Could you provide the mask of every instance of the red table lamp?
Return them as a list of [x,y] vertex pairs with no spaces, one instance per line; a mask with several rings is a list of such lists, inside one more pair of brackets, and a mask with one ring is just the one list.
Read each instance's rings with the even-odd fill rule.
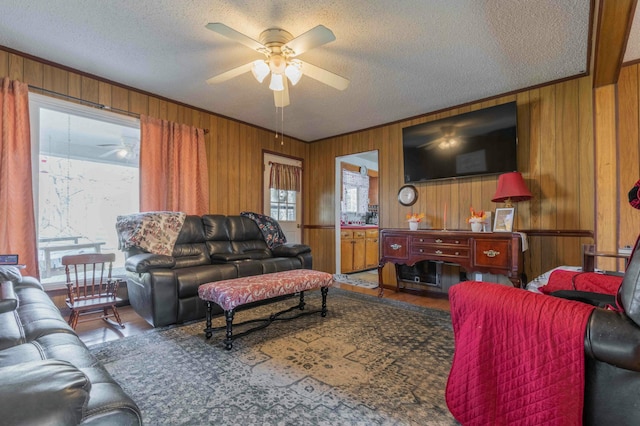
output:
[[505,202],[505,207],[513,207],[512,202],[526,201],[532,198],[532,194],[527,187],[520,172],[509,172],[499,176],[496,192],[492,199],[493,202]]

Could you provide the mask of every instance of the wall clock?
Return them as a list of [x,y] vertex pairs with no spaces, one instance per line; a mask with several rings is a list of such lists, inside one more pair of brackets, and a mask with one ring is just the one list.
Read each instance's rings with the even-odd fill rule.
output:
[[410,206],[414,204],[417,200],[418,196],[417,189],[412,185],[405,185],[400,188],[398,195],[398,202],[404,206]]

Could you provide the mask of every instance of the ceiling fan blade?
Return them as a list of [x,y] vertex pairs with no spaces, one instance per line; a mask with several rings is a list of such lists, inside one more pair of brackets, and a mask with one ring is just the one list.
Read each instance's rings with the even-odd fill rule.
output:
[[231,28],[224,24],[220,23],[207,23],[206,28],[217,33],[257,51],[261,51],[267,49],[264,45],[257,41]]
[[285,77],[284,82],[284,90],[282,91],[273,91],[274,95],[274,98],[275,106],[278,107],[282,108],[287,106],[290,104],[288,87],[288,83]]
[[335,40],[336,38],[332,31],[321,24],[302,34],[285,44],[282,49],[287,48],[293,52],[288,56],[295,57],[309,50],[320,46]]
[[107,157],[118,152],[122,150],[124,148],[116,148],[118,149],[114,149],[100,155],[99,157],[102,158]]
[[303,75],[307,76],[339,90],[345,90],[349,84],[349,80],[336,74],[306,62],[302,62],[302,69]]
[[228,80],[247,72],[251,71],[252,65],[253,67],[253,62],[251,62],[236,68],[230,70],[208,79],[206,82],[211,85],[212,84],[220,83]]

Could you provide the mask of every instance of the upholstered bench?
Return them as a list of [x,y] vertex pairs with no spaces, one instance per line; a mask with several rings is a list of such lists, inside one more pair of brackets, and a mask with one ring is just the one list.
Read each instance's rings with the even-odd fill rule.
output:
[[[205,335],[208,340],[212,336],[213,331],[226,328],[226,334],[225,345],[228,350],[232,348],[233,335],[232,330],[234,316],[236,308],[246,304],[288,295],[299,293],[299,303],[295,306],[271,315],[269,318],[246,321],[235,325],[241,325],[254,322],[263,322],[263,324],[236,335],[236,338],[265,327],[276,320],[289,320],[301,316],[320,312],[322,317],[326,317],[326,299],[328,288],[333,285],[333,276],[328,273],[313,270],[298,269],[286,271],[212,282],[200,285],[198,289],[199,298],[206,302],[207,306]],[[312,290],[321,288],[322,300],[322,310],[308,311],[302,312],[292,317],[279,318],[280,315],[296,309],[304,310],[304,291]],[[212,328],[212,303],[218,304],[224,311],[227,326]]]

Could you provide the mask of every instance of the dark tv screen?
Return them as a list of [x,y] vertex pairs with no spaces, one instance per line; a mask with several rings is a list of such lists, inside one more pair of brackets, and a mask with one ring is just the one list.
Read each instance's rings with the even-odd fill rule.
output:
[[505,173],[517,170],[517,112],[516,101],[505,104],[404,128],[403,133],[404,176],[405,183],[414,183],[435,180]]

